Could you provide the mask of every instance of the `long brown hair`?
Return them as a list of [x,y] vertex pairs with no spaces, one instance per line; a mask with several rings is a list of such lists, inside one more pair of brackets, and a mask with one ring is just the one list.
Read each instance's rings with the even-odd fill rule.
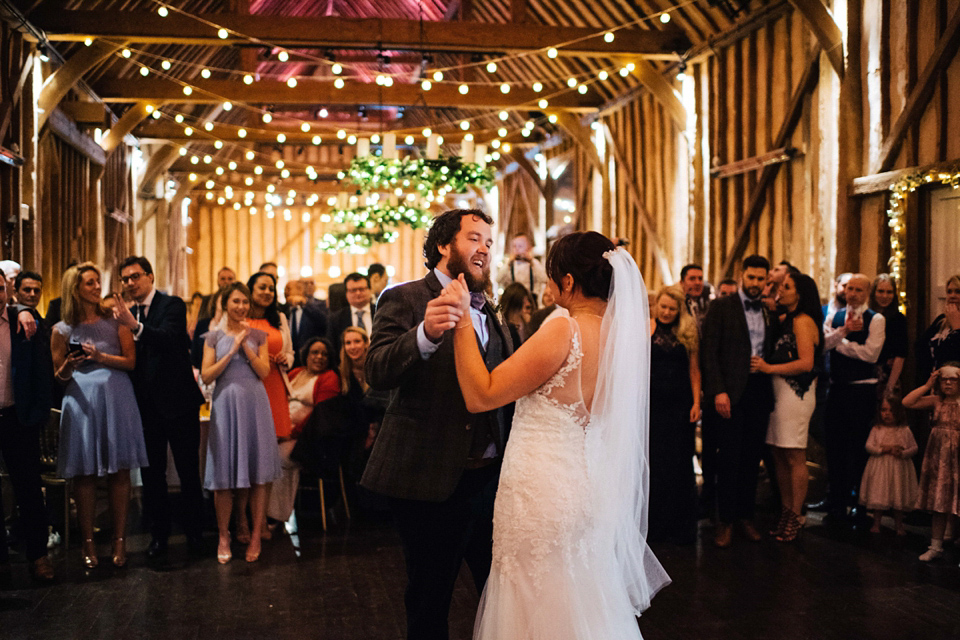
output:
[[[345,394],[349,392],[353,363],[347,354],[344,344],[344,339],[347,334],[352,332],[360,335],[368,348],[370,343],[368,334],[364,328],[355,326],[351,326],[344,330],[341,335],[340,364],[340,372],[342,392]],[[364,392],[369,386],[363,381]]]
[[[91,262],[87,261],[71,267],[64,273],[61,284],[61,292],[62,306],[61,317],[65,323],[71,326],[77,326],[81,321],[81,307],[79,299],[78,290],[83,274],[89,271],[94,271],[99,277],[102,272]],[[101,300],[98,304],[96,310],[97,315],[101,317],[107,317],[110,313]]]

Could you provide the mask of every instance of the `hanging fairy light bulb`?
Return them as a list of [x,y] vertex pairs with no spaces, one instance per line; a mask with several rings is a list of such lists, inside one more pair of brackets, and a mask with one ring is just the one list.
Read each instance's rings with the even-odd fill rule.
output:
[[222,104],[222,109],[225,111],[231,111],[233,107],[232,103],[228,101]]
[[163,70],[170,70],[172,66],[172,63],[168,60],[164,60],[161,62],[161,66]]
[[614,41],[615,37],[614,33],[612,31],[604,34],[604,41],[607,43],[611,43]]
[[498,115],[500,120],[502,121],[506,121],[508,119],[509,115],[507,111],[503,110],[501,110]]
[[230,161],[228,164],[228,168],[232,171],[237,169],[238,165],[236,161]]
[[285,164],[283,160],[282,159],[278,159],[275,164],[276,168],[280,169],[284,168]]
[[552,59],[553,59],[557,58],[558,54],[558,50],[556,48],[552,47],[547,50],[547,56]]
[[334,81],[334,85],[336,89],[342,89],[345,85],[344,79],[339,77]]
[[286,136],[284,133],[281,133],[277,134],[276,139],[278,143],[282,144],[286,142]]
[[511,87],[509,83],[502,83],[500,86],[500,90],[502,94],[507,94],[511,91]]
[[254,81],[254,80],[253,76],[249,74],[245,74],[243,77],[243,83],[247,85],[251,85]]
[[669,12],[664,12],[664,13],[660,15],[660,22],[664,24],[669,23],[671,19],[671,16]]
[[161,17],[167,17],[169,14],[168,8],[164,6],[160,6],[157,11],[158,15]]
[[272,116],[269,112],[265,112],[264,114],[263,112],[262,118],[261,118],[263,122],[268,124],[273,120]]
[[179,151],[179,155],[181,156],[185,156],[187,153],[187,148],[185,147],[180,147]]
[[440,82],[444,79],[444,74],[440,71],[438,70],[433,73],[433,80],[436,82]]
[[501,137],[506,137],[506,136],[508,132],[506,128],[502,127],[498,129],[498,135]]
[[469,86],[466,84],[463,84],[459,85],[458,90],[461,95],[466,95],[469,91]]
[[567,81],[567,86],[571,88],[575,87],[576,86],[578,82],[576,78],[572,77],[569,77]]
[[422,130],[422,135],[427,138],[429,138],[432,134],[432,129],[428,127],[427,127]]
[[430,80],[424,79],[421,83],[421,87],[424,91],[428,91],[432,89],[432,84]]
[[346,133],[343,129],[339,129],[337,133],[337,138],[340,139],[345,139],[346,135]]
[[588,90],[588,87],[584,84],[582,84],[578,86],[577,91],[581,94],[586,94]]
[[203,69],[202,69],[200,73],[201,77],[205,79],[209,79],[211,77],[211,73],[209,69],[205,68]]
[[183,90],[184,95],[188,96],[192,94],[193,90],[189,85],[185,86],[184,86],[182,92]]
[[214,143],[215,148],[219,150],[223,148],[223,142],[219,140],[216,140]]
[[227,39],[229,35],[228,31],[224,28],[220,28],[217,33],[218,37],[221,39]]
[[286,82],[287,86],[290,88],[294,88],[298,85],[297,80],[295,77],[290,77]]
[[174,118],[175,122],[179,124],[184,122],[184,115],[177,113]]
[[289,59],[289,55],[287,51],[285,50],[281,50],[278,54],[278,60],[281,62],[287,62]]
[[340,75],[343,71],[343,66],[338,63],[334,63],[331,67],[331,72],[335,75]]
[[124,48],[121,53],[122,57],[129,59],[131,57],[132,53],[129,49],[125,48]]
[[470,129],[470,122],[465,120],[460,122],[460,129],[465,131]]
[[214,127],[213,123],[209,121],[205,123],[203,128],[207,131],[212,131]]
[[238,137],[243,138],[245,138],[248,132],[244,129],[242,128],[237,131],[237,133]]
[[314,135],[312,139],[312,143],[315,145],[320,145],[322,140],[321,141],[321,136],[318,135]]
[[609,75],[607,71],[605,70],[601,70],[598,74],[598,79],[602,81],[604,81],[608,79]]
[[311,128],[310,124],[306,122],[302,122],[300,127],[301,131],[305,133],[309,132]]
[[548,100],[546,99],[541,99],[538,101],[538,105],[540,109],[546,109],[549,104]]
[[486,67],[486,71],[491,74],[496,72],[498,67],[497,66],[496,62],[492,61],[491,61],[487,63]]
[[255,152],[251,150],[248,150],[245,154],[246,161],[247,160],[253,160],[255,157]]
[[542,91],[543,89],[543,84],[540,82],[535,82],[532,86],[533,91],[538,93]]

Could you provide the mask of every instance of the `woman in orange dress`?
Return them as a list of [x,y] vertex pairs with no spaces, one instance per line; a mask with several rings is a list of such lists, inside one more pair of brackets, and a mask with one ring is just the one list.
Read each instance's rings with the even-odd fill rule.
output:
[[[276,281],[273,275],[265,272],[258,272],[249,278],[247,285],[251,293],[251,304],[249,318],[250,328],[264,331],[267,335],[267,343],[270,362],[270,372],[263,382],[266,389],[278,441],[278,444],[291,438],[292,426],[289,411],[287,391],[282,374],[293,364],[294,355],[290,331],[285,317],[279,310],[276,292]],[[242,542],[250,533],[245,519],[246,505],[238,505],[236,511],[240,516],[240,520],[237,524],[237,539]],[[270,529],[264,525],[261,529],[263,539],[269,539],[271,535]],[[270,486],[268,485],[266,503],[269,504]]]

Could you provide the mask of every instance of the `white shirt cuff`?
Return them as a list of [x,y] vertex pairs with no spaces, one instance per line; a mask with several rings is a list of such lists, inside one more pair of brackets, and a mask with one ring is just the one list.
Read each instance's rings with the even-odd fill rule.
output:
[[422,321],[417,328],[417,343],[422,360],[428,360],[431,355],[439,348],[439,343],[434,343],[426,336],[424,324]]

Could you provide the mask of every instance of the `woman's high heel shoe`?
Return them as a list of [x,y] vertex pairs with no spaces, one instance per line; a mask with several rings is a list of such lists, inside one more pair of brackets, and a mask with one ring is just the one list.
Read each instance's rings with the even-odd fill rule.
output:
[[232,554],[230,546],[229,536],[225,542],[221,539],[218,545],[217,556],[218,562],[221,564],[228,564],[232,558]]
[[82,548],[82,559],[85,569],[95,569],[98,565],[98,561],[96,553],[96,548],[92,538],[83,539]]
[[782,532],[774,538],[780,542],[792,542],[798,539],[802,532],[804,524],[796,514],[789,510],[788,511],[788,520]]
[[127,562],[127,556],[125,546],[125,540],[122,536],[114,540],[112,559],[113,564],[117,567],[120,568],[124,567]]
[[775,537],[782,535],[788,523],[791,512],[791,510],[786,507],[782,507],[781,513],[778,521],[775,527],[768,532],[770,536]]

